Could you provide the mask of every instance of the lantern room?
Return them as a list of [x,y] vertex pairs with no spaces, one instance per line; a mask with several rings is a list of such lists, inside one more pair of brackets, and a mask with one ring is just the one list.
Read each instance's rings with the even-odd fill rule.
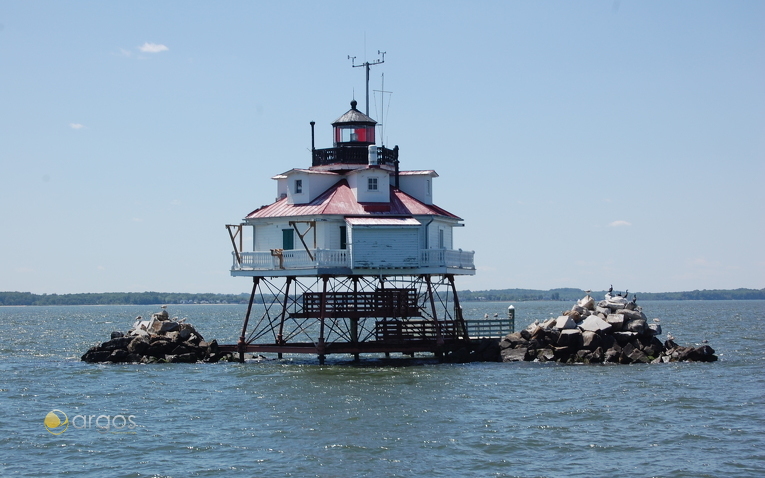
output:
[[353,146],[365,146],[375,144],[375,128],[376,122],[368,116],[357,110],[357,103],[354,99],[351,103],[351,109],[335,121],[332,125],[334,129],[334,147]]

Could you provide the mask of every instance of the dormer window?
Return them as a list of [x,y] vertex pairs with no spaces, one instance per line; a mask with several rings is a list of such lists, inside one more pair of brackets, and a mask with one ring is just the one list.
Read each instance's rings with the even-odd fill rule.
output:
[[295,190],[295,194],[301,194],[302,192],[302,180],[300,179],[296,179],[294,185],[295,183],[294,192]]
[[368,191],[377,191],[378,189],[378,178],[368,178]]

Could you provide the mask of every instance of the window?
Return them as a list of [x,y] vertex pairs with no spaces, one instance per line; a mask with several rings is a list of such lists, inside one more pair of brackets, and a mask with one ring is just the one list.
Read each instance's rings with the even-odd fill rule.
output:
[[428,180],[426,180],[426,189],[427,195],[431,195],[432,194],[431,187],[431,182],[428,178]]
[[440,228],[439,231],[439,236],[438,241],[440,250],[445,248],[444,235],[444,229]]
[[377,191],[378,189],[378,178],[368,178],[368,190],[371,191]]
[[375,143],[375,131],[374,126],[352,126],[350,127],[340,127],[336,128],[335,139],[336,142],[341,142],[345,143],[352,142],[358,142]]
[[340,226],[340,249],[347,249],[347,227],[345,226]]
[[295,194],[299,194],[302,193],[302,181],[301,179],[297,179],[296,181],[295,179]]
[[294,229],[282,229],[283,237],[283,250],[290,250],[294,249]]

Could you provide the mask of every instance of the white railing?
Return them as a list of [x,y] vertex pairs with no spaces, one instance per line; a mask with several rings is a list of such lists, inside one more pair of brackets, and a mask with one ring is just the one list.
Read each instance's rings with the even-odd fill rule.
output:
[[232,253],[233,257],[233,263],[232,270],[250,269],[253,270],[269,270],[275,268],[275,257],[272,256],[270,252],[243,252],[238,255],[241,259],[241,264],[237,264],[237,257],[236,253]]
[[[299,269],[332,268],[351,268],[351,249],[337,250],[312,250],[313,260],[305,249],[296,250],[253,252],[239,252],[241,263],[238,263],[236,254],[232,252],[233,260],[232,270],[236,271],[245,270],[276,270]],[[420,253],[420,259],[419,264],[414,264],[413,268],[443,267],[465,269],[474,269],[474,251],[435,249],[422,249]]]
[[350,255],[349,250],[318,250],[315,252],[318,264],[322,267],[349,267],[350,261]]
[[468,269],[474,269],[474,251],[453,250],[439,249],[422,249],[420,256],[420,267],[444,267]]

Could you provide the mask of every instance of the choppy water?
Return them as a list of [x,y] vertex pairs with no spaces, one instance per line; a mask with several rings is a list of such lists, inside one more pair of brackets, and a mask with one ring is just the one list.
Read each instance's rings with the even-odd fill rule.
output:
[[[101,365],[80,363],[79,356],[94,344],[107,339],[111,330],[126,330],[136,315],[148,316],[158,308],[134,306],[46,307],[0,308],[0,476],[174,476],[318,476],[446,476],[547,477],[580,476],[746,477],[765,476],[765,353],[765,301],[718,302],[643,302],[648,317],[660,317],[665,334],[670,331],[681,346],[708,340],[721,359],[712,364],[614,365],[568,366],[532,363],[438,364],[428,357],[382,359],[378,356],[353,365],[349,357],[331,356],[323,367],[312,356],[246,363],[134,365]],[[186,316],[207,338],[234,343],[245,306],[170,306],[171,315]],[[572,304],[557,302],[516,303],[518,328],[558,313]],[[57,437],[44,428],[44,417],[54,409],[66,413],[70,427]],[[506,311],[506,303],[464,303],[466,319]],[[131,414],[136,427],[122,426]]]

